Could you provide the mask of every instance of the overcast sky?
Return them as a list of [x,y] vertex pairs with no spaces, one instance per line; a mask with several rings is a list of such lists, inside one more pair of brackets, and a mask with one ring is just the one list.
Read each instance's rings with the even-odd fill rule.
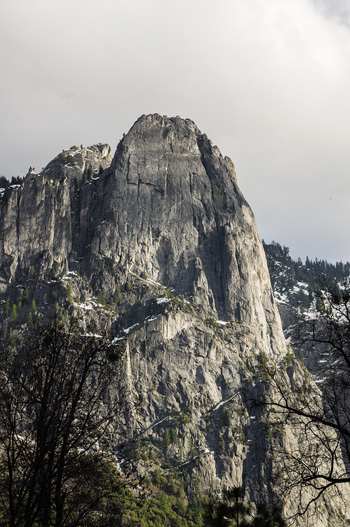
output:
[[153,0],[3,0],[0,5],[0,176],[24,175],[32,164],[38,171],[63,149],[75,144],[109,143],[113,148],[141,114],[156,113],[192,119],[235,164],[240,187],[255,213],[260,235],[267,241],[275,240],[290,247],[293,257],[324,258],[330,260],[350,260],[350,0]]

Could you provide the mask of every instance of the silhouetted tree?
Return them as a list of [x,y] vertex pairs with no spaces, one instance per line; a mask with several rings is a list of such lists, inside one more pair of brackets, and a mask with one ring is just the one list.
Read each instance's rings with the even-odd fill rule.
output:
[[9,180],[4,176],[0,176],[0,188],[7,188],[10,184]]
[[206,524],[212,527],[226,527],[230,526],[237,527],[286,527],[286,523],[282,516],[281,509],[278,505],[269,506],[263,503],[258,503],[255,512],[251,506],[246,505],[243,501],[243,497],[242,488],[238,486],[223,490],[223,495],[221,500],[215,503],[210,499],[206,505],[206,512],[205,516]]
[[[350,482],[350,288],[345,283],[342,288],[336,284],[325,289],[318,289],[319,304],[323,306],[317,319],[307,320],[298,325],[294,335],[294,345],[298,347],[300,356],[307,353],[322,354],[323,360],[319,367],[317,382],[314,382],[302,363],[289,353],[278,365],[267,363],[259,374],[262,387],[258,396],[254,394],[255,404],[263,406],[270,420],[293,427],[298,433],[298,443],[291,444],[288,452],[281,448],[280,460],[283,465],[281,472],[284,485],[288,492],[294,489],[299,489],[301,513],[303,513],[329,489]],[[310,496],[305,502],[304,498],[305,494]],[[273,452],[277,457],[277,449]],[[307,488],[310,493],[305,493]]]
[[0,350],[0,508],[0,524],[13,527],[51,526],[64,527],[82,525],[91,511],[106,494],[106,489],[97,485],[95,476],[104,460],[101,451],[104,435],[113,416],[107,405],[108,388],[115,375],[119,362],[109,360],[111,345],[107,337],[84,334],[75,321],[66,322],[56,319],[46,326],[37,326],[24,337],[15,349],[4,347]]
[[249,527],[250,523],[248,520],[250,508],[244,504],[243,497],[242,488],[238,486],[223,490],[223,495],[222,499],[216,503],[209,501],[207,505],[206,516],[206,520],[211,527],[223,527],[233,525],[236,527]]
[[270,507],[263,503],[258,503],[257,508],[256,515],[251,524],[251,527],[286,527],[286,521],[283,519],[280,507],[276,505]]

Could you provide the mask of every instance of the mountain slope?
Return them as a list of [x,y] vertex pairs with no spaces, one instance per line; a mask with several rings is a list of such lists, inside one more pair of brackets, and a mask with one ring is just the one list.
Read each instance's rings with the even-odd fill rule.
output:
[[[140,457],[139,470],[152,472],[159,462],[162,467],[173,467],[186,483],[188,494],[242,484],[247,498],[257,501],[271,501],[280,495],[275,483],[274,440],[287,449],[297,431],[272,430],[260,410],[251,411],[240,394],[243,387],[256,389],[253,378],[265,356],[279,362],[288,353],[279,316],[274,300],[263,248],[258,236],[252,211],[239,190],[233,165],[190,120],[156,115],[141,116],[119,144],[112,160],[108,145],[99,145],[87,149],[74,147],[53,160],[41,174],[29,173],[22,184],[4,191],[0,207],[0,293],[3,306],[2,322],[6,340],[14,346],[22,325],[29,323],[37,310],[42,316],[59,312],[78,316],[83,327],[95,332],[104,326],[112,332],[115,344],[123,355],[123,373],[110,394],[109,404],[116,404],[120,392],[124,395],[116,410],[120,415],[117,426],[110,433],[110,443],[118,448],[120,458]],[[325,526],[331,517],[338,526],[333,506],[327,512],[322,509],[309,525]],[[292,512],[294,503],[285,503],[286,512]]]

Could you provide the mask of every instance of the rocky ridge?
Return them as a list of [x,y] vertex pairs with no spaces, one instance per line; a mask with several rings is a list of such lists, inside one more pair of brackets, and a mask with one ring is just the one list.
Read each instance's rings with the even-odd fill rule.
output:
[[[79,317],[83,326],[97,332],[100,326],[110,328],[116,348],[123,353],[123,373],[110,396],[110,405],[122,388],[125,395],[118,425],[111,433],[112,444],[123,445],[122,456],[139,456],[141,470],[150,471],[154,465],[171,466],[185,479],[188,493],[243,484],[247,499],[272,501],[279,493],[272,480],[275,470],[273,450],[275,440],[287,448],[295,432],[275,430],[260,411],[251,411],[242,401],[241,388],[250,384],[264,357],[283,362],[287,348],[274,299],[263,249],[257,233],[253,213],[239,190],[233,165],[190,120],[156,115],[141,116],[120,143],[112,160],[109,145],[97,145],[88,149],[74,147],[58,156],[39,174],[29,172],[22,185],[5,190],[0,205],[0,293],[3,309],[2,322],[6,338],[15,344],[18,330],[35,310],[45,314],[59,310]],[[320,511],[316,518],[300,520],[300,525],[326,526],[331,517],[334,525],[341,525],[337,518],[337,505]],[[293,511],[293,503],[285,503],[286,512]]]

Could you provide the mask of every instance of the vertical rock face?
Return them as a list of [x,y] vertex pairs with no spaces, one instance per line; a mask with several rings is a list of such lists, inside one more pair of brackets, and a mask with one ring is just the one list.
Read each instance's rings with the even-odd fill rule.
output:
[[[89,231],[94,231],[91,242],[91,252],[115,258],[130,270],[139,273],[143,270],[156,281],[176,290],[180,294],[186,294],[227,322],[230,317],[259,328],[259,339],[265,341],[267,353],[284,354],[285,345],[273,300],[265,259],[251,210],[237,186],[233,163],[227,158],[223,158],[218,148],[189,120],[150,115],[141,117],[119,145],[108,173],[99,182],[94,206],[95,214],[90,220]],[[91,210],[91,191],[88,187],[81,195],[85,205],[82,215]]]
[[91,179],[110,165],[111,159],[111,151],[109,146],[100,144],[87,148],[72,147],[69,151],[64,151],[48,164],[40,175],[29,171],[22,186],[15,185],[6,190],[2,196],[0,214],[0,286],[4,292],[8,284],[27,275],[29,269],[33,266],[44,271],[48,270],[58,273],[67,271],[72,254],[72,246],[75,235],[75,215],[77,196],[76,188],[83,183],[88,175]]
[[[115,259],[131,271],[139,273],[143,270],[156,281],[176,290],[180,294],[186,294],[227,321],[230,317],[261,328],[262,338],[268,342],[267,352],[283,353],[284,343],[272,298],[268,273],[252,212],[237,186],[233,164],[201,133],[192,121],[149,115],[140,118],[119,145],[110,167],[102,176],[94,179],[74,193],[74,182],[80,182],[88,164],[94,171],[110,162],[110,149],[105,145],[83,149],[72,150],[48,164],[43,173],[37,176],[29,174],[22,188],[13,189],[2,203],[0,226],[2,234],[0,253],[5,284],[19,273],[35,265],[58,272],[66,272],[72,260],[82,259],[91,254]],[[73,156],[73,165],[68,161]]]
[[[261,414],[248,411],[240,395],[241,388],[252,383],[252,372],[261,356],[269,356],[277,361],[286,354],[286,345],[272,293],[264,252],[258,236],[252,211],[239,190],[233,165],[190,120],[149,115],[140,118],[119,144],[112,160],[109,145],[98,145],[87,149],[74,147],[53,160],[40,175],[29,173],[21,187],[11,188],[4,193],[0,205],[0,295],[3,302],[21,303],[23,324],[30,300],[34,299],[41,313],[55,312],[55,302],[78,317],[85,326],[107,325],[115,336],[115,342],[124,353],[124,375],[116,384],[110,403],[119,390],[123,390],[123,403],[117,429],[112,432],[113,440],[124,445],[130,457],[135,445],[157,457],[161,464],[171,464],[186,479],[189,492],[198,486],[203,489],[243,484],[248,498],[258,501],[270,500],[279,493],[273,481],[273,447]],[[323,512],[308,525],[326,526],[331,513]],[[170,443],[164,440],[166,429],[172,430]],[[287,445],[293,439],[280,436],[280,444]],[[2,321],[6,331],[11,324],[4,314]],[[334,519],[333,525],[342,525]]]

